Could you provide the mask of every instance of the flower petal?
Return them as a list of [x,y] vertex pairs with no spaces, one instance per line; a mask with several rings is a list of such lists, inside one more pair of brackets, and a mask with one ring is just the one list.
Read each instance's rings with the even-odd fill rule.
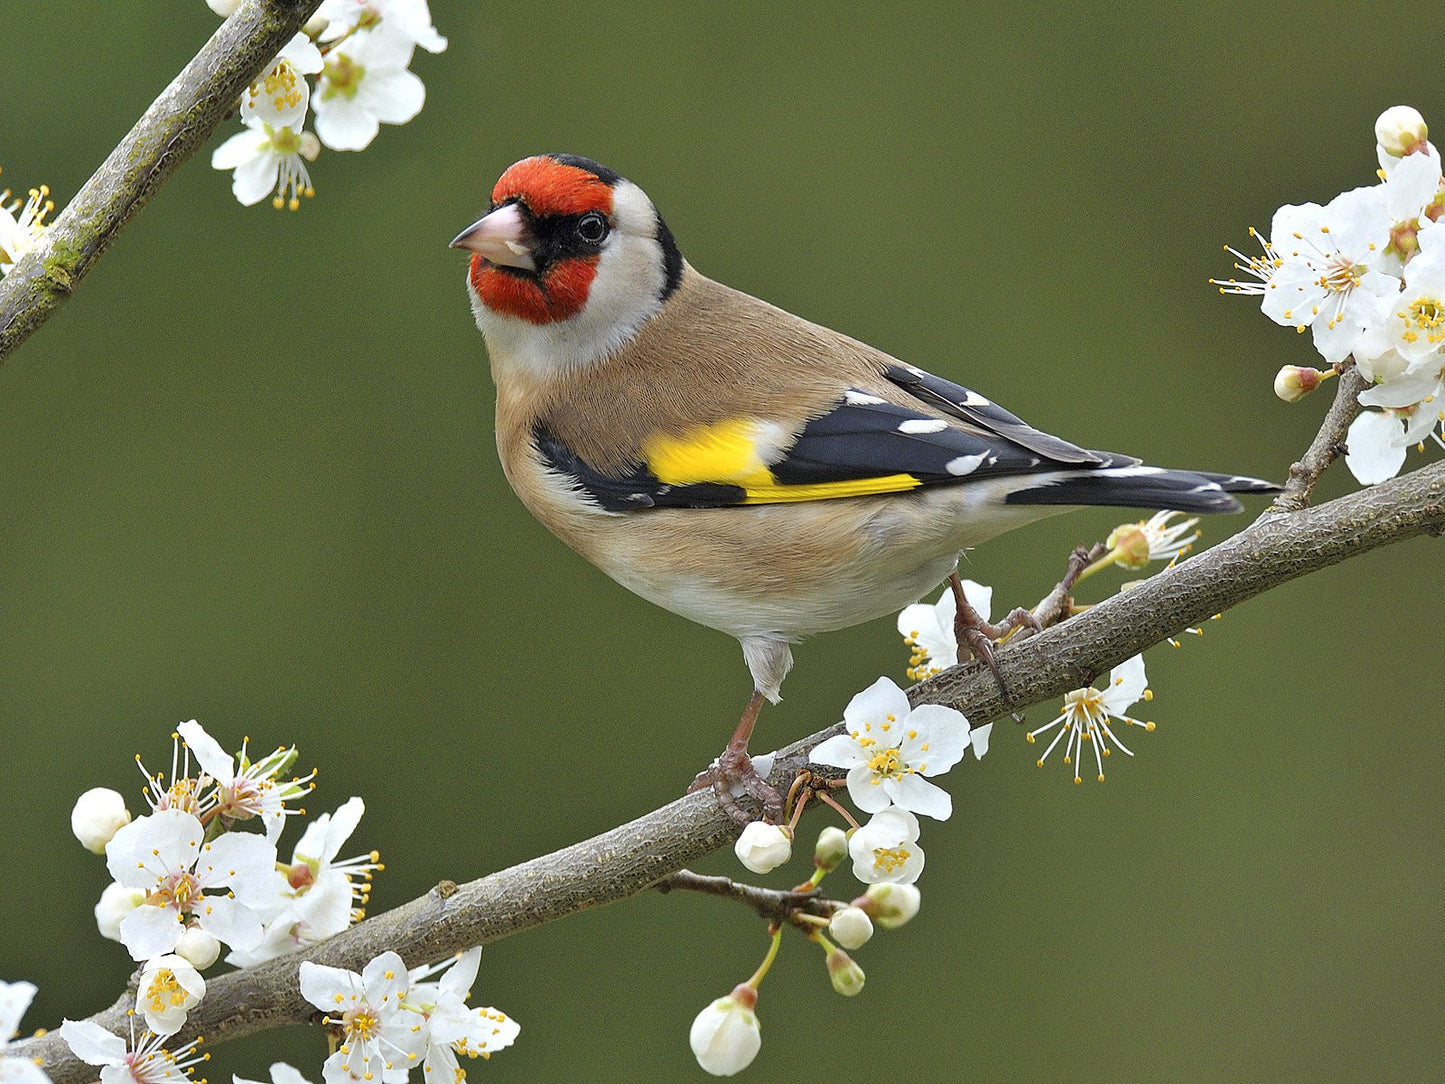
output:
[[858,741],[847,734],[832,736],[818,744],[809,752],[809,760],[816,764],[841,768],[852,768],[867,761]]
[[1140,653],[1111,669],[1108,686],[1101,696],[1103,706],[1110,715],[1120,716],[1142,696],[1147,686],[1144,662]]
[[860,764],[849,771],[847,777],[847,786],[850,798],[859,809],[868,813],[877,813],[889,807],[893,803],[888,794],[880,784],[878,777],[866,764]]
[[892,680],[881,676],[873,685],[854,696],[844,711],[844,721],[849,731],[864,732],[869,725],[878,726],[887,720],[887,715],[893,715],[895,719],[905,719],[911,708],[906,695]]
[[183,930],[179,914],[174,910],[143,903],[121,919],[119,926],[120,939],[130,953],[133,960],[142,961],[172,951],[179,940]]
[[940,787],[915,774],[884,781],[880,789],[884,790],[897,806],[917,814],[940,820],[947,820],[952,814],[952,797]]
[[126,1041],[121,1037],[90,1021],[74,1021],[66,1019],[61,1026],[61,1035],[76,1056],[88,1064],[100,1066],[120,1064],[128,1051]]
[[1405,461],[1406,449],[1401,439],[1404,429],[1398,419],[1389,414],[1375,411],[1365,411],[1350,425],[1347,435],[1346,463],[1352,473],[1362,484],[1376,484],[1394,477]]
[[969,745],[968,737],[970,730],[967,718],[955,709],[944,706],[929,704],[913,709],[906,718],[905,725],[908,731],[916,732],[917,737],[906,740],[903,750],[906,762],[926,776],[933,776],[947,771],[961,760]]

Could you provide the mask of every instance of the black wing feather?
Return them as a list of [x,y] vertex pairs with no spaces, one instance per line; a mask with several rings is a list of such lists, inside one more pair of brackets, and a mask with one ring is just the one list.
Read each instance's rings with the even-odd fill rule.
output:
[[931,407],[986,429],[1059,464],[1087,466],[1101,464],[1113,457],[1084,449],[1060,438],[1034,428],[1011,413],[970,389],[911,366],[895,364],[886,367],[883,374],[888,380]]

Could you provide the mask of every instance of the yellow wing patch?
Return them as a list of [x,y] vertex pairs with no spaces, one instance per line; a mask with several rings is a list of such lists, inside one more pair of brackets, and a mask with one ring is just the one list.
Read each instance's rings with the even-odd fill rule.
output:
[[730,419],[710,425],[696,427],[679,438],[657,433],[645,441],[642,448],[648,469],[663,484],[679,486],[701,483],[732,485],[745,490],[744,504],[782,503],[863,496],[909,490],[922,485],[921,479],[906,473],[805,484],[780,484],[763,458],[765,454],[775,459],[782,453],[780,448],[768,446],[767,434],[770,427],[751,419]]
[[679,438],[656,433],[644,442],[642,448],[647,466],[660,482],[671,485],[685,485],[699,483],[719,483],[744,487],[773,484],[774,480],[758,451],[758,422],[745,419],[734,419],[694,428]]

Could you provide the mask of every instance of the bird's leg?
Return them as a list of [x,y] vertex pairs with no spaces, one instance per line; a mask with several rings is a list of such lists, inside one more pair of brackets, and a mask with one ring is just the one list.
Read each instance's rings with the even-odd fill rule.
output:
[[689,794],[710,784],[721,807],[738,825],[745,826],[753,819],[739,806],[732,793],[734,785],[740,785],[762,805],[765,819],[771,823],[779,823],[783,818],[783,799],[780,793],[759,776],[748,753],[748,744],[764,700],[763,693],[755,689],[724,752],[710,768],[699,774],[689,788]]
[[1007,697],[1009,692],[995,659],[994,644],[1021,627],[1034,631],[1042,631],[1042,627],[1032,612],[1023,608],[1016,608],[999,624],[988,623],[967,600],[959,575],[956,570],[950,576],[948,582],[956,601],[955,630],[958,647],[958,663],[968,661],[964,653],[966,648],[974,658],[982,660],[993,675],[1001,694]]

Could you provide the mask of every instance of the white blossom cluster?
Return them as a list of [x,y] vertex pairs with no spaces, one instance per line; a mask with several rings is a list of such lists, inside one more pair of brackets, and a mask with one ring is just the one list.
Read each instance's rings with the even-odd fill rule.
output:
[[352,797],[333,814],[321,814],[305,828],[287,863],[280,859],[276,845],[289,818],[303,813],[293,804],[311,791],[314,774],[284,778],[298,756],[294,748],[281,747],[254,761],[245,742],[238,756],[232,756],[194,719],[176,727],[170,774],[145,772],[147,813],[133,820],[120,793],[99,787],[80,796],[71,815],[72,831],[86,848],[105,857],[112,880],[94,911],[101,934],[122,944],[144,968],[137,1006],[151,1032],[163,1036],[176,1033],[205,992],[204,972],[229,947],[228,963],[246,966],[299,950],[341,931],[358,918],[369,894],[372,872],[381,869],[376,852],[340,861],[338,855],[365,811],[361,798]]
[[[141,966],[135,1012],[147,1030],[126,1040],[89,1021],[65,1021],[61,1033],[78,1058],[100,1067],[101,1084],[188,1084],[189,1071],[210,1056],[196,1053],[196,1041],[171,1051],[164,1045],[206,995],[205,971],[229,948],[226,962],[245,967],[304,949],[342,931],[362,917],[373,873],[383,868],[375,851],[343,860],[339,856],[366,808],[358,796],[309,822],[284,862],[276,849],[288,818],[305,814],[293,804],[310,792],[315,773],[287,777],[297,759],[295,747],[281,747],[253,761],[246,741],[233,757],[193,719],[176,727],[170,774],[144,772],[147,813],[133,819],[120,793],[95,787],[78,798],[71,816],[72,832],[89,851],[104,855],[112,878],[95,910],[100,933],[121,943]],[[322,1067],[325,1084],[351,1084],[380,1078],[382,1084],[402,1084],[413,1066],[421,1065],[427,1084],[459,1084],[466,1077],[457,1056],[484,1057],[511,1044],[520,1028],[496,1009],[466,1007],[481,955],[478,947],[443,965],[407,971],[394,951],[377,956],[361,974],[307,962],[300,969],[301,993],[327,1014],[339,1046]],[[0,985],[0,1025],[16,1023],[35,989],[28,984]],[[274,1084],[308,1084],[299,1071],[281,1062],[271,1068]],[[44,1084],[27,1070],[14,1075],[15,1084]],[[0,1071],[11,1077],[0,1045]]]
[[1358,399],[1367,408],[1348,429],[1346,462],[1358,480],[1371,485],[1395,476],[1404,465],[1408,449],[1431,439],[1445,446],[1445,243],[1445,193],[1439,152],[1429,141],[1425,121],[1415,109],[1398,105],[1382,113],[1375,126],[1379,183],[1346,191],[1323,206],[1312,203],[1282,206],[1275,214],[1268,238],[1251,231],[1262,247],[1261,255],[1246,256],[1231,249],[1249,280],[1214,280],[1222,292],[1261,297],[1263,313],[1280,324],[1311,331],[1314,344],[1331,368],[1326,371],[1290,366],[1281,370],[1274,385],[1280,397],[1293,402],[1339,371],[1350,359],[1373,384]]
[[[315,195],[307,163],[316,161],[322,147],[338,151],[362,151],[376,138],[381,124],[404,125],[419,113],[425,102],[425,85],[409,68],[416,48],[439,54],[448,44],[433,26],[426,0],[324,0],[314,16],[242,96],[239,115],[244,128],[212,153],[213,168],[233,171],[233,192],[242,205],[252,206],[271,194],[274,207],[298,210],[301,198]],[[207,0],[208,5],[221,16],[229,16],[240,0]],[[309,110],[314,113],[314,132],[305,128]]]

